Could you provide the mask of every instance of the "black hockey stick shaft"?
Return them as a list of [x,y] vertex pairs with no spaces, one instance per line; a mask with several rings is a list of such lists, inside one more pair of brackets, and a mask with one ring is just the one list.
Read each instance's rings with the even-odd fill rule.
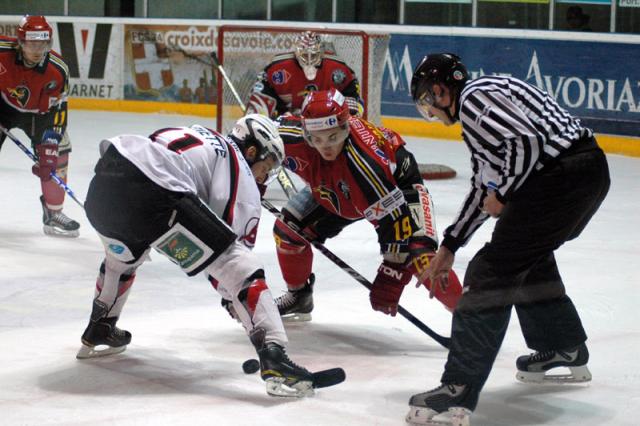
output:
[[[0,125],[0,131],[6,135],[10,139],[35,163],[38,161],[35,155],[14,136],[10,131],[3,126]],[[84,209],[84,205],[75,195],[75,194],[57,174],[53,170],[51,173],[51,179],[57,184],[79,205]]]
[[[316,241],[308,241],[331,261],[347,273],[367,289],[371,289],[372,283],[354,269],[320,242]],[[421,321],[400,305],[398,305],[398,313],[409,321],[444,347],[448,349],[450,344],[450,338],[441,335],[437,333]],[[295,224],[286,221],[282,213],[272,204],[267,200],[262,199],[261,205],[279,219],[300,237],[306,240],[301,234],[301,230],[296,228]]]
[[[225,82],[233,94],[243,113],[246,113],[246,107],[219,60],[215,52],[211,52],[211,57],[216,67],[222,76]],[[296,194],[297,190],[290,177],[284,168],[280,167],[277,175],[277,179],[285,194],[289,198]]]

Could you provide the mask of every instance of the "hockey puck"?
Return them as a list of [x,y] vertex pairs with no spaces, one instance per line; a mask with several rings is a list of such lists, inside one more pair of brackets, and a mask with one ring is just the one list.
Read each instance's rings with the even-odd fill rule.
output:
[[248,359],[242,364],[242,368],[245,374],[252,374],[256,372],[260,369],[260,365],[257,359]]

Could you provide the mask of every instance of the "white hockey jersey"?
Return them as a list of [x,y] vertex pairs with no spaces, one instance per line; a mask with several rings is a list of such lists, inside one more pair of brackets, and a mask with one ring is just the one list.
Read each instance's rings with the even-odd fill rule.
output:
[[236,144],[217,132],[198,125],[187,127],[163,128],[148,137],[137,135],[120,135],[100,142],[100,150],[101,156],[112,145],[156,184],[170,191],[194,193],[202,200],[221,218],[230,225],[242,243],[250,248],[254,246],[261,212],[260,194],[249,165],[244,158]]

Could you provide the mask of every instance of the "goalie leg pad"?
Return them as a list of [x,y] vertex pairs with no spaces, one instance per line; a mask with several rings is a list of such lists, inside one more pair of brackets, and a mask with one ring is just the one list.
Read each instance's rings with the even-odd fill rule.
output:
[[175,208],[169,222],[169,229],[150,245],[178,265],[189,276],[195,276],[213,262],[235,242],[237,237],[231,228],[194,194],[188,194],[176,203]]

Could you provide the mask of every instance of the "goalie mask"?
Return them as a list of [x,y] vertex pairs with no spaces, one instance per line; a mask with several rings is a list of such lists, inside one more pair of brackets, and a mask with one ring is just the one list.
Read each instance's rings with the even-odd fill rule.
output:
[[315,132],[323,132],[327,130],[338,129],[339,131],[333,134],[333,139],[325,141],[328,144],[336,145],[343,142],[349,136],[349,122],[350,112],[345,97],[337,89],[333,88],[326,91],[315,91],[310,93],[306,98],[303,104],[301,115],[305,140],[312,146],[317,148],[314,136]]
[[297,37],[296,41],[295,56],[304,73],[307,80],[314,80],[316,77],[318,69],[321,64],[323,56],[322,44],[320,36],[311,31],[305,31]]
[[17,34],[18,42],[25,64],[29,67],[35,66],[43,62],[52,45],[52,29],[46,20],[44,16],[34,16],[26,15],[21,20],[17,29]]
[[[273,172],[279,168],[284,159],[284,145],[275,123],[266,116],[259,114],[248,114],[236,122],[229,136],[239,147],[243,153],[248,164],[252,166],[256,163],[261,161],[270,160],[273,165],[270,172]],[[251,160],[247,159],[246,151],[251,147],[255,147],[256,151],[255,157]]]
[[[413,100],[419,112],[425,119],[430,120],[429,110],[433,107],[436,101],[436,96],[434,92],[433,87],[438,84],[442,84],[448,88],[452,95],[451,102],[459,103],[459,95],[469,78],[469,74],[465,66],[457,55],[449,53],[444,53],[440,54],[431,54],[424,57],[413,73],[411,84],[411,92]],[[457,120],[459,106],[456,106],[454,115],[450,114],[449,109],[451,105],[444,107],[434,106],[437,108],[446,112],[447,116],[453,121]]]

